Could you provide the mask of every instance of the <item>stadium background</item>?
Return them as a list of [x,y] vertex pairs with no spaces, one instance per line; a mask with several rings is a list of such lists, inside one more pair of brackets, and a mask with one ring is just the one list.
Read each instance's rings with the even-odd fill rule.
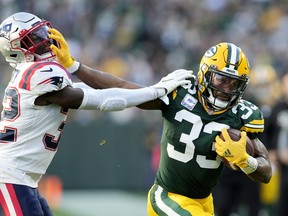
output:
[[[286,72],[288,53],[288,2],[283,0],[237,0],[233,1],[223,0],[168,0],[164,1],[150,0],[61,0],[0,0],[0,15],[1,21],[13,13],[20,11],[30,12],[52,22],[53,26],[61,31],[69,43],[71,52],[75,58],[88,65],[138,83],[149,85],[154,83],[165,74],[179,68],[191,69],[197,72],[200,59],[207,48],[221,41],[230,41],[240,46],[248,55],[251,65],[267,64],[273,66],[279,75]],[[113,215],[145,215],[146,201],[146,193],[153,181],[157,164],[158,151],[161,129],[161,114],[157,111],[145,111],[133,108],[124,111],[112,113],[103,113],[96,111],[71,111],[66,127],[62,136],[61,145],[41,185],[43,191],[48,197],[58,215],[106,216]],[[1,99],[9,78],[11,69],[2,57],[0,59],[0,93]],[[51,187],[51,184],[60,188]]]

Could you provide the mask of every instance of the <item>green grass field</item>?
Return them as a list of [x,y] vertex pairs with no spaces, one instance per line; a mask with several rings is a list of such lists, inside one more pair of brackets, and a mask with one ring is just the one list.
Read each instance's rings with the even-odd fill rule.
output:
[[65,212],[62,210],[56,209],[51,210],[53,211],[54,216],[78,216],[67,212]]
[[117,215],[134,216],[147,216],[146,207],[146,193],[135,193],[119,190],[89,190],[81,191],[76,191],[64,191],[59,208],[52,210],[54,215],[55,216],[113,216]]
[[56,216],[78,216],[74,214],[70,212],[69,212],[59,209],[52,209],[53,215]]

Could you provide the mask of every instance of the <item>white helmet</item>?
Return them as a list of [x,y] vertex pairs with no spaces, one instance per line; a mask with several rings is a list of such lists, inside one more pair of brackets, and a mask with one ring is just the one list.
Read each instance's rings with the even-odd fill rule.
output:
[[49,47],[52,43],[59,47],[57,42],[53,40],[48,37],[48,27],[52,27],[50,23],[44,20],[43,20],[32,14],[24,12],[20,12],[12,15],[7,18],[1,23],[0,28],[0,51],[7,61],[12,67],[16,67],[18,63],[29,62],[37,61],[42,60],[52,61],[56,59],[55,55]]

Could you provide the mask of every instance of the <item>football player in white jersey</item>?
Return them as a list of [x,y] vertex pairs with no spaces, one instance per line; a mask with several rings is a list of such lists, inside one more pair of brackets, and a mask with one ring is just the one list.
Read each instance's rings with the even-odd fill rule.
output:
[[[68,109],[85,109],[109,111],[123,110],[123,109],[165,96],[178,86],[191,83],[186,79],[192,77],[192,71],[177,70],[163,78],[156,84],[152,86],[138,89],[126,89],[114,88],[103,90],[96,90],[82,83],[73,83],[70,74],[57,62],[54,54],[50,48],[51,44],[59,46],[57,42],[48,37],[48,30],[50,23],[30,13],[19,12],[8,17],[0,24],[0,50],[5,59],[14,69],[9,83],[5,91],[0,126],[0,205],[6,216],[50,216],[52,213],[45,200],[39,193],[37,189],[38,183],[42,176],[46,171],[57,150],[62,131],[65,125]],[[132,88],[134,84],[111,75],[98,72],[98,76],[99,88],[113,87]]]

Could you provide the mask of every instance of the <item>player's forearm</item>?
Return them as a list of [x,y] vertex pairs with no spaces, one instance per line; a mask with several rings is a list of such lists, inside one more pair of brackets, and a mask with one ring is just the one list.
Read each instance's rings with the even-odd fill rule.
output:
[[128,81],[116,76],[97,70],[91,68],[85,65],[81,64],[80,68],[79,69],[75,74],[79,79],[85,83],[93,88],[100,89],[110,88],[114,87],[121,88],[133,89],[142,88],[143,86]]
[[264,158],[262,157],[257,157],[258,165],[257,170],[256,170],[252,173],[248,175],[247,176],[253,180],[258,182],[265,183],[269,183],[270,180],[272,176],[272,171],[270,163]]
[[148,87],[139,89],[132,90],[126,89],[112,88],[104,90],[97,90],[90,88],[81,88],[84,93],[83,100],[79,109],[92,110],[113,111],[117,111],[134,106],[138,105],[145,102],[156,99],[156,98],[165,94],[165,90],[158,89],[154,87]]

